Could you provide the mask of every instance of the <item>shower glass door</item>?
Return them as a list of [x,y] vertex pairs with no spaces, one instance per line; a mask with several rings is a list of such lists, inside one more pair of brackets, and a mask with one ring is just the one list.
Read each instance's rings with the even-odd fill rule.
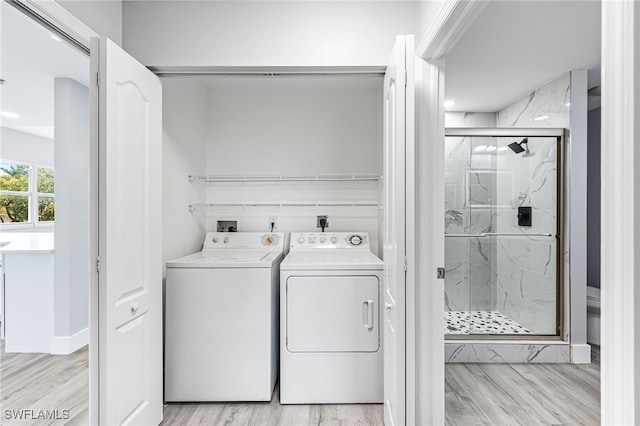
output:
[[468,335],[481,336],[527,335],[534,336],[559,334],[558,236],[559,212],[558,158],[559,138],[554,136],[536,136],[516,137],[484,134],[480,135],[447,136],[445,140],[445,265],[446,269],[445,290],[445,334],[451,338]]

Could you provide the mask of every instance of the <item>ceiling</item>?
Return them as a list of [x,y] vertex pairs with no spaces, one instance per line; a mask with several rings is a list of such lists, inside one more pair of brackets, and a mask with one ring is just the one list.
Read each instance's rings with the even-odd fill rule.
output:
[[446,58],[445,98],[456,103],[446,111],[483,112],[495,112],[523,98],[531,92],[572,69],[589,69],[589,88],[600,84],[600,1],[546,1],[542,0],[534,1],[512,0],[508,1],[490,1]]
[[[589,69],[589,88],[600,84],[600,2],[575,0],[559,1],[498,0],[490,1],[446,58],[445,99],[453,99],[457,103],[448,111],[495,112],[516,101],[571,69]],[[55,40],[50,32],[2,1],[0,5],[1,23],[0,78],[7,80],[0,88],[0,110],[20,114],[19,120],[0,116],[0,125],[53,139],[53,77],[71,78],[88,87],[89,61],[87,56],[64,42]]]
[[6,82],[0,86],[0,111],[18,114],[21,118],[11,118],[0,116],[0,125],[6,127],[43,137],[53,139],[54,113],[54,77],[71,78],[88,87],[89,71],[89,57],[59,38],[54,39],[51,32],[3,1],[0,4],[1,25],[0,76]]

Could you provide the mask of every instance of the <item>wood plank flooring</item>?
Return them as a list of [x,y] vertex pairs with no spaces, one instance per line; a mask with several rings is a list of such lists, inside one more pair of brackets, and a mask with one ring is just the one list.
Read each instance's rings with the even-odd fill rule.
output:
[[[0,342],[0,424],[5,425],[86,425],[88,421],[88,346],[68,355],[32,354],[8,354],[4,352],[4,342]],[[53,413],[53,419],[19,420],[11,418],[20,410],[33,410],[34,413],[22,412],[22,416],[38,417],[38,410],[59,410]],[[68,416],[64,415],[63,410],[68,410]],[[8,416],[6,410],[11,410]]]
[[163,425],[274,425],[293,426],[316,425],[384,425],[382,404],[300,405],[280,405],[278,388],[277,384],[270,403],[170,403],[165,405]]
[[[593,361],[590,365],[553,364],[447,364],[445,377],[446,423],[450,425],[504,425],[573,424],[594,425],[600,423],[600,375],[599,348],[593,346]],[[3,346],[0,342],[0,425],[52,424],[86,425],[88,416],[88,352],[86,348],[67,356],[40,354],[5,354]],[[383,425],[382,404],[318,405],[279,405],[277,388],[270,403],[195,403],[165,404],[163,425]],[[69,420],[14,421],[5,418],[5,411],[19,409],[69,409]]]
[[446,364],[445,377],[445,418],[447,425],[550,425],[567,424],[600,425],[600,370],[599,347],[592,347],[592,363],[579,365],[573,364],[498,364],[476,363]]

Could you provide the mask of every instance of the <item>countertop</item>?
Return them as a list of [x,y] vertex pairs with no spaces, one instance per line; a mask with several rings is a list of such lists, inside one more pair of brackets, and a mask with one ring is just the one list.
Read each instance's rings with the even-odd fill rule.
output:
[[0,254],[38,253],[54,253],[54,233],[2,233],[0,236]]

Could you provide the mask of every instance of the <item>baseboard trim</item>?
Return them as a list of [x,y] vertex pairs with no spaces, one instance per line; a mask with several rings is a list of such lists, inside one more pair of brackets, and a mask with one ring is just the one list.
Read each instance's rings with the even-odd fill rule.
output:
[[51,354],[65,355],[70,354],[88,344],[89,340],[89,329],[88,327],[70,336],[53,336],[51,343]]
[[588,344],[571,344],[571,362],[575,364],[587,364],[591,363],[591,346]]

